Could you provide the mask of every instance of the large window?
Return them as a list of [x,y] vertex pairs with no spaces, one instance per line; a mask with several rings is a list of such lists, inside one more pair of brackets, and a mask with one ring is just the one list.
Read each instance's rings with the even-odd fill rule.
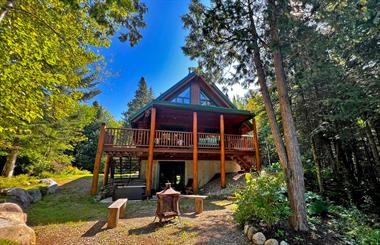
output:
[[190,86],[189,86],[179,94],[171,100],[171,102],[185,104],[190,104],[191,100],[191,91]]
[[211,99],[202,91],[200,91],[200,104],[203,105],[212,106],[216,106],[216,103]]

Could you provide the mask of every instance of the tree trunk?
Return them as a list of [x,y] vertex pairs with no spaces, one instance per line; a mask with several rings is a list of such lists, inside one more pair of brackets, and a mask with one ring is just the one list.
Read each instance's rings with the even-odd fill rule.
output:
[[[288,175],[288,163],[285,146],[281,136],[281,132],[279,127],[277,123],[275,112],[270,96],[267,84],[266,83],[266,77],[262,63],[260,53],[260,49],[258,45],[258,37],[254,20],[252,15],[250,15],[251,27],[251,32],[254,38],[253,43],[253,51],[254,63],[256,68],[256,72],[260,89],[262,95],[272,134],[281,165],[287,177]],[[248,6],[251,13],[253,13],[251,7],[251,2]]]
[[377,148],[375,140],[373,135],[372,132],[370,125],[367,120],[365,127],[366,132],[368,140],[373,157],[375,161],[375,166],[380,166],[380,157],[379,152]]
[[13,8],[16,0],[9,0],[4,4],[5,5],[1,7],[0,14],[0,24],[4,18],[7,14],[10,9]]
[[3,168],[2,172],[2,176],[5,177],[12,177],[16,162],[19,152],[19,146],[18,148],[17,146],[12,148],[7,157],[6,162]]
[[305,200],[304,193],[305,193],[304,180],[304,172],[301,160],[301,156],[297,136],[291,109],[287,86],[285,73],[280,52],[279,43],[278,30],[276,21],[275,2],[274,0],[270,0],[268,1],[270,12],[270,33],[272,40],[273,48],[272,52],[275,71],[276,82],[279,99],[282,123],[284,130],[284,135],[288,159],[289,183],[290,184],[289,189],[290,203],[293,213],[290,218],[290,223],[293,229],[298,230],[308,230]]
[[311,148],[314,161],[316,169],[316,173],[317,181],[319,189],[319,192],[321,193],[325,192],[324,191],[322,179],[321,172],[321,164],[320,162],[317,154],[315,141],[312,136],[311,141]]

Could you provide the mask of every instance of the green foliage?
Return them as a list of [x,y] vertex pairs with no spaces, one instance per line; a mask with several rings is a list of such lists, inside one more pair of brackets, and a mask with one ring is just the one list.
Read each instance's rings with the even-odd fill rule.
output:
[[123,31],[118,32],[121,41],[127,41],[133,46],[142,38],[138,28],[144,27],[143,16],[146,11],[145,5],[136,0],[114,1],[90,0],[69,1],[63,0],[17,0],[15,5],[6,15],[0,24],[0,149],[10,153],[14,149],[20,149],[20,154],[28,157],[35,166],[30,167],[30,172],[37,174],[45,170],[53,169],[62,164],[69,164],[74,158],[65,153],[71,153],[75,144],[85,139],[82,134],[82,128],[88,124],[91,113],[80,103],[101,92],[95,88],[102,77],[103,57],[99,56],[96,47],[109,47],[111,38],[123,26]]
[[237,201],[237,206],[235,214],[235,218],[239,224],[242,224],[253,219],[258,219],[263,221],[270,226],[279,221],[287,218],[290,214],[290,209],[288,201],[285,195],[286,190],[283,173],[270,174],[262,170],[259,177],[255,178],[250,174],[246,174],[246,188],[236,193]]
[[368,218],[362,212],[355,208],[345,208],[341,206],[331,205],[330,207],[330,211],[335,217],[335,222],[332,224],[336,230],[340,232],[347,238],[354,241],[358,244],[367,245],[376,245],[380,243],[380,229],[372,227],[368,225]]
[[0,189],[5,188],[18,187],[22,188],[30,186],[33,186],[39,183],[39,179],[36,177],[24,174],[16,176],[15,176],[11,178],[4,177],[0,177]]
[[154,96],[152,88],[148,88],[147,84],[144,77],[141,77],[138,86],[137,91],[136,89],[134,97],[128,104],[128,110],[125,112],[123,112],[124,119],[123,120],[124,127],[129,127],[130,125],[130,118],[143,107],[147,104],[152,100],[154,99]]
[[306,193],[305,194],[305,200],[307,204],[307,211],[309,216],[324,216],[328,213],[329,209],[329,203],[326,201],[319,195],[313,192],[308,192]]
[[77,167],[92,171],[95,158],[96,148],[97,150],[98,139],[100,132],[100,128],[102,123],[106,123],[106,126],[110,128],[115,128],[120,127],[120,125],[107,110],[100,105],[96,102],[93,102],[92,108],[95,112],[95,116],[89,124],[84,127],[83,132],[84,137],[86,137],[86,140],[79,142],[75,147],[73,154],[75,158],[73,164]]
[[0,244],[3,245],[18,245],[18,243],[13,241],[2,239],[0,239]]

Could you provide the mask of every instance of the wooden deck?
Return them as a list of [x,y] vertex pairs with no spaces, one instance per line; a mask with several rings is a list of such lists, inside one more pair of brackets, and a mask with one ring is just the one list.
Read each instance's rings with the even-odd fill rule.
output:
[[[104,151],[144,152],[148,151],[150,133],[150,129],[120,128],[107,128],[105,133],[104,146]],[[168,150],[172,152],[182,152],[184,153],[193,151],[193,143],[194,141],[193,132],[162,130],[154,130],[154,152],[164,152]],[[224,134],[224,146],[226,152],[232,151],[253,152],[254,150],[254,141],[253,136],[247,135],[240,135]],[[199,152],[220,152],[221,146],[220,134],[212,133],[207,133],[197,132],[197,146]]]

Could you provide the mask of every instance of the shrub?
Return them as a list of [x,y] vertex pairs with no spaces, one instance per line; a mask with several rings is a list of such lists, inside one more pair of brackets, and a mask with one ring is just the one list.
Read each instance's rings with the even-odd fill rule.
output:
[[242,224],[253,219],[260,219],[268,225],[270,226],[279,221],[288,217],[290,213],[289,204],[285,194],[286,191],[283,173],[269,174],[264,171],[262,171],[259,177],[253,178],[251,174],[246,174],[246,189],[240,191],[236,193],[237,201],[237,206],[235,214],[235,218],[239,224]]
[[336,222],[334,223],[335,229],[341,232],[344,236],[350,240],[354,240],[356,244],[362,244],[375,245],[380,244],[380,230],[372,227],[368,225],[368,219],[366,215],[356,208],[350,208],[348,209],[341,206],[331,205],[330,207],[330,211],[336,218]]
[[22,188],[23,187],[27,187],[33,185],[35,185],[39,183],[39,180],[35,177],[24,174],[23,174],[21,175],[20,175],[12,177],[0,177],[0,189],[3,188],[7,188],[18,187]]
[[307,207],[307,211],[310,217],[311,216],[326,216],[329,210],[329,203],[322,198],[321,196],[316,193],[312,192],[307,192],[305,195],[305,199]]

